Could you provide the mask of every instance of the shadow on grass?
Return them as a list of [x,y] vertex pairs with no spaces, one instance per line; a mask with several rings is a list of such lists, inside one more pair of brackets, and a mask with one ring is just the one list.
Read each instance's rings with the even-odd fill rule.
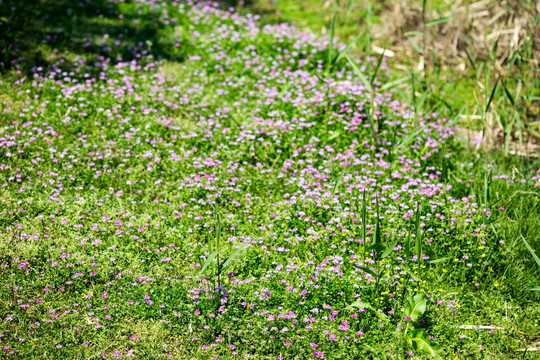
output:
[[[74,61],[83,65],[84,72],[97,73],[101,71],[104,64],[112,64],[116,62],[133,60],[151,54],[154,59],[165,59],[175,61],[183,61],[179,38],[175,39],[174,29],[159,19],[161,14],[158,9],[149,12],[149,7],[140,7],[134,2],[117,2],[101,0],[0,0],[0,74],[14,69],[26,74],[53,66],[63,68],[63,64],[72,64]],[[182,19],[171,19],[169,24],[181,26]]]

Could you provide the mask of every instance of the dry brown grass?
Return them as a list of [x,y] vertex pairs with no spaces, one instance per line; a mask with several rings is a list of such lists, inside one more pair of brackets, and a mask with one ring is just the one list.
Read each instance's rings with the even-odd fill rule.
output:
[[383,13],[384,25],[375,29],[377,37],[388,39],[394,44],[391,49],[397,53],[405,51],[406,55],[410,55],[416,52],[406,34],[412,32],[418,32],[424,35],[411,35],[418,45],[428,50],[433,50],[437,57],[444,65],[456,67],[463,69],[468,61],[466,51],[479,61],[485,61],[490,60],[496,41],[498,50],[495,59],[495,65],[499,71],[502,71],[509,57],[512,53],[521,49],[530,41],[533,53],[531,59],[530,68],[538,68],[540,56],[540,25],[538,21],[540,14],[540,1],[534,6],[527,6],[524,1],[514,0],[499,1],[485,0],[469,3],[458,0],[446,12],[426,11],[426,22],[443,18],[449,16],[448,20],[425,28],[422,21],[422,8],[417,2],[403,1],[395,1],[392,11]]

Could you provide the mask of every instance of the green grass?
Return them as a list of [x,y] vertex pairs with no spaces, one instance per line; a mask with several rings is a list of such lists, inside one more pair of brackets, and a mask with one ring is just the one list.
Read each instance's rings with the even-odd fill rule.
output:
[[[8,359],[178,358],[333,359],[530,359],[539,358],[539,351],[522,351],[537,346],[540,324],[540,266],[540,164],[537,157],[514,156],[507,147],[475,147],[460,137],[457,125],[486,129],[490,118],[504,114],[509,134],[520,126],[534,131],[534,119],[528,119],[537,106],[537,78],[528,71],[528,49],[501,75],[492,60],[479,61],[476,53],[459,78],[450,67],[415,69],[421,55],[409,58],[397,52],[392,60],[372,51],[372,44],[386,44],[375,33],[391,7],[388,2],[339,2],[334,13],[331,2],[277,2],[275,7],[255,1],[239,11],[247,17],[173,2],[71,2],[35,0],[22,7],[12,0],[0,3],[2,43],[0,101],[0,357]],[[437,20],[450,6],[443,1],[426,4],[425,21]],[[275,23],[285,20],[327,35],[321,39]],[[263,14],[259,22],[245,14],[255,8]],[[326,45],[331,33],[344,44]],[[361,34],[347,50],[346,45]]]

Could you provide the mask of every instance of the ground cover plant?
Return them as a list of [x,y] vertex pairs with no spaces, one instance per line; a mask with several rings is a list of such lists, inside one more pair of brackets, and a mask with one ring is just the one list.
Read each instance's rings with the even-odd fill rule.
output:
[[[412,84],[411,103],[404,102],[384,55],[356,56],[332,34],[321,37],[287,24],[263,24],[258,16],[210,3],[150,1],[83,1],[69,4],[61,1],[33,2],[24,8],[7,0],[1,4],[2,54],[0,157],[0,357],[11,359],[173,358],[182,359],[273,359],[536,358],[540,323],[539,288],[540,168],[536,159],[474,150],[458,137],[461,112],[448,117],[426,106]],[[483,115],[490,112],[497,91],[487,91],[477,104]]]

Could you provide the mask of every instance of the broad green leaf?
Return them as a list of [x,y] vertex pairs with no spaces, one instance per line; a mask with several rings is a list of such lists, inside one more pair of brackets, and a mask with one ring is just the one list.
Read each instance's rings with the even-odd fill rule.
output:
[[418,294],[414,296],[410,296],[405,302],[403,310],[404,316],[408,316],[414,322],[418,320],[425,312],[427,308],[427,297],[423,294]]
[[410,345],[414,348],[419,352],[423,353],[427,353],[436,358],[439,359],[441,358],[440,355],[442,352],[442,348],[437,344],[431,341],[428,336],[421,329],[417,329],[412,331],[410,336],[408,340]]

